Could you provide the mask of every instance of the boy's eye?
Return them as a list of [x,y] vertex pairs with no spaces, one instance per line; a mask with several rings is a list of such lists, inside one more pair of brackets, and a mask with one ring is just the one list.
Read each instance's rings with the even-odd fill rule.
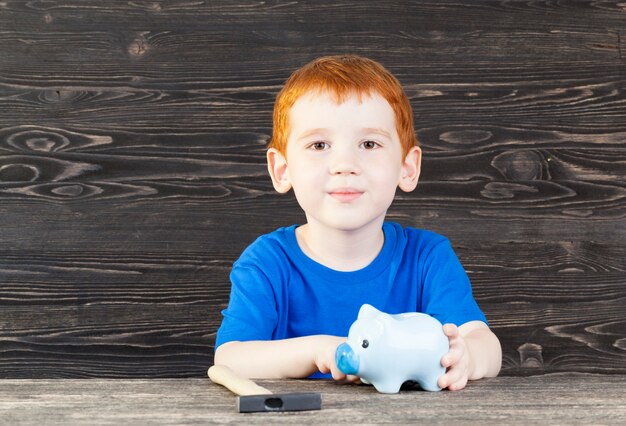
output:
[[328,144],[325,142],[320,141],[310,144],[309,146],[311,149],[319,151],[324,150],[328,148]]
[[362,144],[363,147],[368,150],[374,149],[378,147],[379,145],[377,142],[373,141],[364,141]]

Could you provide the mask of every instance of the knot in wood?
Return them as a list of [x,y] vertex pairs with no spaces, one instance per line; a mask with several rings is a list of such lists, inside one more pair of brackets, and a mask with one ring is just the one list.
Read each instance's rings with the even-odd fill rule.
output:
[[61,185],[55,188],[51,189],[51,192],[55,194],[67,197],[76,197],[82,194],[84,190],[82,186],[78,184],[72,184],[68,185]]
[[140,57],[144,55],[149,49],[149,44],[147,40],[143,37],[139,37],[132,41],[127,49],[129,54],[134,57]]
[[542,353],[542,346],[537,344],[531,343],[526,343],[517,348],[520,356],[520,366],[523,368],[543,368],[544,363]]
[[521,150],[519,151],[510,151],[499,154],[492,160],[492,166],[498,170],[508,181],[519,181],[540,180],[544,178],[544,157],[535,151],[529,150]]
[[38,168],[32,165],[28,164],[7,164],[0,167],[0,182],[31,182],[37,180],[40,174]]
[[70,144],[69,139],[64,135],[50,131],[44,130],[33,129],[14,133],[7,137],[8,146],[9,145],[21,151],[28,151],[49,152],[61,150]]
[[493,137],[493,133],[487,130],[480,130],[467,129],[463,130],[455,130],[442,133],[439,137],[441,141],[459,145],[477,145],[489,140]]
[[51,102],[59,102],[71,100],[72,98],[76,97],[76,92],[70,90],[56,89],[48,89],[43,92],[43,97],[46,101]]

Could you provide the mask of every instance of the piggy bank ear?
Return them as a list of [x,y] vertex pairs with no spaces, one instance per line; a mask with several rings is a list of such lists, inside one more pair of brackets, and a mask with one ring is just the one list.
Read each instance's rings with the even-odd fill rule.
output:
[[379,324],[381,325],[382,329],[392,329],[396,320],[390,315],[382,312],[380,312],[376,319]]
[[382,312],[380,311],[371,305],[367,304],[363,304],[360,309],[358,315],[358,319],[371,318],[373,318],[378,317],[376,316]]

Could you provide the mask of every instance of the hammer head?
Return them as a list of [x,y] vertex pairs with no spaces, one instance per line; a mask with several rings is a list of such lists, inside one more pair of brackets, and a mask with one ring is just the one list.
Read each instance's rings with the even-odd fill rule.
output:
[[306,393],[273,394],[240,396],[237,397],[237,408],[240,413],[249,412],[267,412],[290,411],[317,410],[321,409],[321,395],[318,393]]

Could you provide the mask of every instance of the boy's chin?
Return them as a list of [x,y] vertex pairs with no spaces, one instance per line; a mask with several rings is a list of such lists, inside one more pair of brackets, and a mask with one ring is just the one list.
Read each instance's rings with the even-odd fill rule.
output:
[[325,220],[319,221],[314,220],[313,222],[309,221],[309,226],[314,229],[318,227],[336,231],[349,233],[364,230],[369,228],[376,229],[381,228],[384,221],[384,217],[356,219],[353,215],[343,218],[339,217],[335,217],[331,220],[323,221]]

